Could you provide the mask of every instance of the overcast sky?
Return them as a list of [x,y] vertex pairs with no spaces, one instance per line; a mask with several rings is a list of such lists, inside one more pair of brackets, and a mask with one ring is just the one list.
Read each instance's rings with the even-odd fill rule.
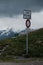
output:
[[23,11],[24,9],[29,10],[31,10],[31,27],[29,28],[39,29],[37,28],[42,28],[43,26],[43,0],[0,0],[0,30],[3,29],[1,30],[8,28],[12,28],[16,31],[25,29],[26,28],[25,23],[25,22],[27,20],[23,19]]

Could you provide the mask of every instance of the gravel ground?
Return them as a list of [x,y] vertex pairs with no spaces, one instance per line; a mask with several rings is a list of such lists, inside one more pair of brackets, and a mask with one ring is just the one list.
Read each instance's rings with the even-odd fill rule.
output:
[[33,62],[21,63],[6,63],[8,62],[4,63],[0,63],[0,65],[43,65],[43,61],[33,61]]

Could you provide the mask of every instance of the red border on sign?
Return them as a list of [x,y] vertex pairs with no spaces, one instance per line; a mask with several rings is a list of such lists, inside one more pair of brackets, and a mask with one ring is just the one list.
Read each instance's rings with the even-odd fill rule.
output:
[[[28,18],[26,21],[26,27],[29,28],[31,24],[30,20]],[[28,27],[27,22],[29,22],[29,26]]]

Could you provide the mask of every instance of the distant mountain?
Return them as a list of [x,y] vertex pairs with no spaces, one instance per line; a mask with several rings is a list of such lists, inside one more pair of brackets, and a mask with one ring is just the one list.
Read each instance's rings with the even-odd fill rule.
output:
[[[27,33],[27,29],[25,29],[21,31],[20,30],[19,35],[25,35]],[[34,29],[28,29],[28,33],[34,31]]]
[[8,28],[5,30],[0,30],[0,39],[9,38],[17,36],[19,34],[16,32],[14,32],[12,28],[8,29]]
[[[14,31],[11,27],[10,29],[8,28],[5,30],[0,30],[0,39],[11,38],[12,37],[13,38],[17,36],[18,35],[22,35],[26,34],[27,29],[25,29],[19,32],[14,32]],[[28,33],[34,30],[32,29],[28,29]]]

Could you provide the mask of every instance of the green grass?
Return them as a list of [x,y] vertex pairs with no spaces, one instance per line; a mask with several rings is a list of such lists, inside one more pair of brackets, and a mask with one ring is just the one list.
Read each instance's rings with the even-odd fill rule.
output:
[[[9,38],[2,40],[0,40],[0,47],[2,45],[9,44],[9,47],[5,49],[7,50],[3,51],[5,52],[1,54],[3,55],[0,56],[2,59],[5,57],[6,59],[6,56],[22,56],[26,53],[24,49],[26,49],[26,35],[21,35],[23,36],[18,36],[15,38]],[[43,57],[43,28],[38,30],[37,30],[29,33],[28,36],[28,40],[29,42],[28,41],[29,54],[28,53],[29,57]],[[3,57],[1,57],[1,56],[2,56]]]

